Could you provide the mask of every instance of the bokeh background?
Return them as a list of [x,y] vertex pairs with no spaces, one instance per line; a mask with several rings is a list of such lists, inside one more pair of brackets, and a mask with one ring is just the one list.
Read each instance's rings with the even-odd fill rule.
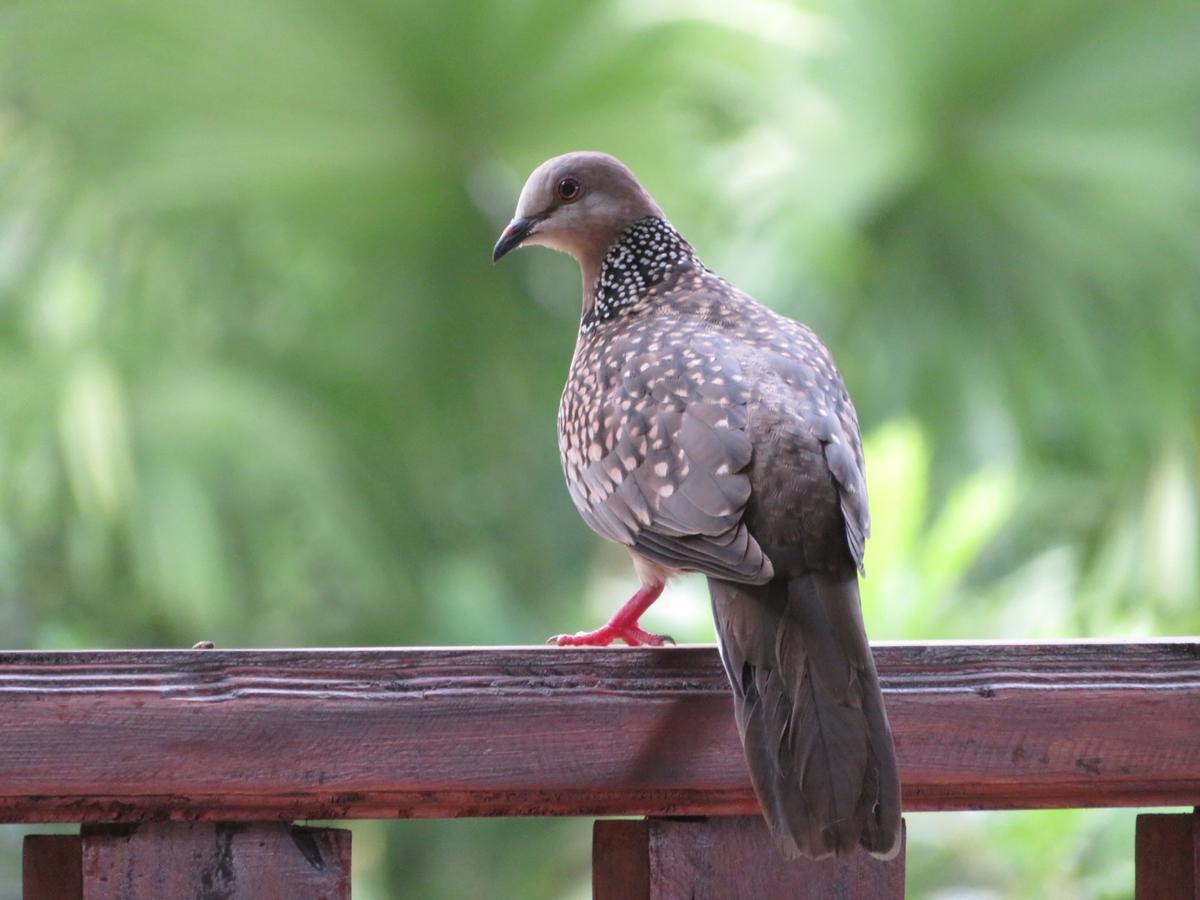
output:
[[[605,149],[627,160],[710,265],[770,305],[811,323],[830,343],[861,411],[875,524],[863,590],[874,639],[1128,637],[1200,632],[1197,498],[1200,428],[1200,6],[1192,0],[909,0],[895,2],[416,2],[291,0],[68,2],[0,2],[0,647],[245,646],[528,643],[599,622],[634,584],[623,552],[600,544],[577,518],[561,482],[553,420],[579,313],[578,273],[567,258],[530,250],[493,269],[488,253],[530,168],[566,149]],[[1133,840],[1131,810],[910,816],[909,895],[919,898],[1131,897]],[[482,821],[355,824],[356,898],[588,897],[588,821]],[[648,623],[688,641],[713,639],[702,581],[675,584]],[[19,828],[0,830],[0,898],[18,897]]]

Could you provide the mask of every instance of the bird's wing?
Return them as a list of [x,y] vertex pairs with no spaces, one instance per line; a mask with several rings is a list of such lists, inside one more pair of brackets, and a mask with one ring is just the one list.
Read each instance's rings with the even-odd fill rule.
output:
[[871,533],[862,442],[856,413],[848,392],[828,350],[810,329],[794,321],[778,317],[778,327],[788,338],[775,349],[759,355],[761,365],[768,370],[779,390],[787,395],[782,404],[790,412],[788,427],[803,431],[819,443],[827,466],[837,488],[839,501],[845,524],[847,544],[856,566],[862,568],[865,543]]
[[735,581],[762,583],[772,576],[772,566],[741,520],[752,489],[747,471],[753,448],[747,433],[747,405],[751,395],[737,359],[710,336],[693,332],[629,357],[599,409],[604,443],[567,473],[571,496],[584,519],[597,532],[662,565]]
[[837,380],[838,393],[832,406],[838,427],[835,432],[840,440],[824,443],[825,456],[838,487],[842,510],[846,525],[847,541],[856,566],[862,570],[865,543],[870,534],[870,519],[866,486],[864,456],[856,412],[840,376]]

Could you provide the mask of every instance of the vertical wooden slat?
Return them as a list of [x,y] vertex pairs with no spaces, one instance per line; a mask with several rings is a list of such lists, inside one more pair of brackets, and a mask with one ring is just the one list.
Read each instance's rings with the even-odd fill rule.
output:
[[81,839],[79,835],[27,835],[23,843],[23,900],[82,900],[81,852]]
[[1200,900],[1200,810],[1187,814],[1146,814],[1137,816],[1135,843],[1135,900]]
[[592,882],[593,897],[602,900],[612,898],[644,898],[649,896],[649,819],[632,820],[596,820],[593,831]]
[[832,897],[849,900],[885,900],[904,897],[904,848],[893,860],[879,861],[863,851],[841,859],[787,861],[779,854],[760,817],[726,817],[701,819],[674,819],[616,820],[598,821],[594,827],[593,900],[820,900]]
[[177,897],[210,897],[225,900],[350,900],[350,856],[351,834],[348,830],[296,828],[283,823],[148,823],[139,826],[86,828],[82,837],[83,900],[160,900]]

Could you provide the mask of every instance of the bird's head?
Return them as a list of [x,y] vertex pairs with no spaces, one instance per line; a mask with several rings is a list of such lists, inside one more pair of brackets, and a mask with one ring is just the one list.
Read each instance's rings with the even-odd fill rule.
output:
[[497,261],[512,250],[524,245],[542,245],[568,253],[578,260],[586,271],[598,262],[621,233],[634,221],[649,216],[662,216],[661,210],[625,165],[611,155],[595,152],[579,151],[552,158],[538,166],[529,177],[520,195],[514,217],[500,237],[493,250],[493,261]]

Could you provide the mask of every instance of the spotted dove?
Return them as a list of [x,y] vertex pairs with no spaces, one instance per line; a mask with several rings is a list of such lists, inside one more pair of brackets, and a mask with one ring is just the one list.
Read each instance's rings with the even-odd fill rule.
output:
[[861,614],[857,580],[869,527],[861,438],[854,408],[829,352],[809,328],[771,311],[705,267],[629,170],[611,155],[581,151],[550,159],[532,172],[519,198],[516,214],[494,247],[494,261],[520,245],[544,245],[574,255],[582,268],[584,295],[581,325],[558,417],[561,458],[571,498],[590,528],[629,549],[642,586],[608,623],[595,631],[551,638],[558,645],[606,645],[618,637],[630,644],[661,645],[666,638],[642,630],[637,622],[673,574],[696,571],[707,576],[723,665],[733,690],[736,717],[755,790],[771,832],[785,855],[817,858],[849,852],[860,844],[879,857],[896,853],[900,838],[900,791],[892,739]]

